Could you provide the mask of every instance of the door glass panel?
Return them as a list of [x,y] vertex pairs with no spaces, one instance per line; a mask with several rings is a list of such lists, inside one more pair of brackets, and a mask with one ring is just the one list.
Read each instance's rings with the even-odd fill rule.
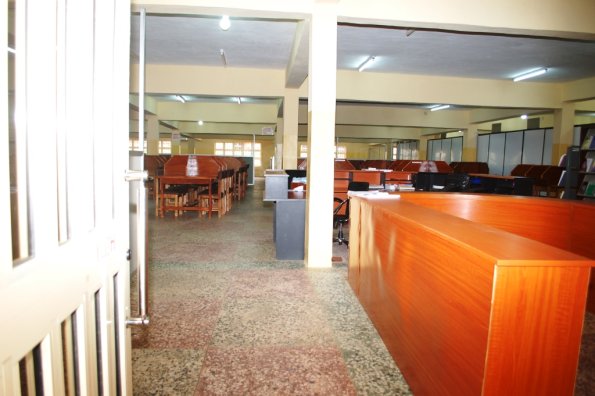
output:
[[29,240],[29,221],[27,200],[26,167],[26,143],[25,128],[17,123],[17,105],[24,102],[21,97],[19,87],[22,87],[23,76],[15,72],[19,70],[24,70],[23,66],[18,68],[17,63],[23,60],[16,55],[22,56],[23,52],[22,48],[18,48],[17,44],[22,42],[21,37],[17,43],[17,13],[24,9],[23,0],[8,1],[7,61],[8,71],[8,90],[7,94],[8,100],[9,159],[10,177],[12,255],[14,266],[20,263],[30,255],[31,250]]

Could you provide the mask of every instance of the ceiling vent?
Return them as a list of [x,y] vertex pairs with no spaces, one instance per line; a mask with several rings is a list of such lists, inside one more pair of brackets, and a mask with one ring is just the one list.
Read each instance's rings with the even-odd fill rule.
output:
[[274,135],[274,128],[272,127],[263,127],[262,130],[262,135],[270,136]]

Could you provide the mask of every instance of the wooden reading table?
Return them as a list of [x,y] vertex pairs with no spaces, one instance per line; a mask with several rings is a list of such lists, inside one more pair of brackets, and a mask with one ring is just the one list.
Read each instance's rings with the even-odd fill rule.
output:
[[161,213],[165,213],[165,210],[172,210],[207,211],[210,219],[212,212],[212,186],[218,177],[204,176],[163,175],[157,177],[158,190],[161,197],[165,192],[166,185],[184,185],[207,186],[209,199],[206,207],[200,205],[200,199],[196,206],[171,206],[167,205],[164,199],[160,200],[159,205],[161,205]]

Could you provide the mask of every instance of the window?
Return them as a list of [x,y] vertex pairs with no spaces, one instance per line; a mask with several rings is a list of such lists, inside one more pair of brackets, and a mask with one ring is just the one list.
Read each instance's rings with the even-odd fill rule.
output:
[[[160,140],[158,146],[158,153],[161,154],[171,154],[171,140],[167,139],[165,140]],[[138,139],[134,139],[130,138],[129,141],[129,151],[139,151],[140,149]],[[145,139],[144,152],[146,155],[147,153],[147,146],[146,141]]]
[[262,157],[261,153],[262,151],[261,147],[261,143],[244,142],[216,142],[214,146],[214,154],[222,156],[254,157],[254,167],[261,167],[262,163],[261,159]]
[[171,154],[171,141],[169,140],[160,140],[159,143],[159,154]]
[[305,144],[301,144],[300,147],[300,153],[299,157],[302,158],[307,158],[308,150],[307,145]]
[[225,145],[221,142],[217,142],[216,144],[215,142],[215,150],[213,154],[222,156],[225,155],[224,146]]
[[346,155],[347,151],[345,146],[335,146],[334,150],[335,154],[335,158],[340,159],[346,159]]
[[[337,159],[346,159],[347,157],[347,151],[346,146],[334,146],[334,157]],[[308,153],[308,149],[307,144],[302,144],[301,143],[300,148],[299,158],[307,158]]]
[[255,143],[254,150],[254,166],[256,167],[260,167],[262,166],[261,159],[261,143]]
[[[129,139],[129,151],[140,151],[139,139]],[[143,142],[145,143],[143,148],[144,153],[146,154],[147,150],[146,145],[146,140]]]

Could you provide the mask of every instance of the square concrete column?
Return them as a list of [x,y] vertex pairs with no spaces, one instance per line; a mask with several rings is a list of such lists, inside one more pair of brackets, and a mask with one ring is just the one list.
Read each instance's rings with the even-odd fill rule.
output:
[[463,147],[462,160],[464,161],[475,162],[477,157],[477,142],[478,130],[476,125],[468,125],[463,137]]
[[287,88],[285,92],[283,107],[283,139],[282,143],[283,151],[282,156],[284,169],[297,169],[298,144],[298,124],[299,102],[299,96],[298,89],[291,89]]
[[309,90],[308,113],[309,120],[308,127],[307,193],[305,244],[305,262],[308,267],[332,267],[332,259],[334,155],[333,151],[335,128],[336,86],[337,30],[337,18],[336,1],[318,1],[314,4],[310,30]]
[[561,156],[566,153],[568,146],[573,145],[574,118],[575,116],[575,104],[572,102],[564,102],[561,108],[554,111],[554,124],[553,133],[552,156],[552,164],[557,164]]
[[159,121],[157,115],[148,115],[147,118],[147,155],[159,155]]

